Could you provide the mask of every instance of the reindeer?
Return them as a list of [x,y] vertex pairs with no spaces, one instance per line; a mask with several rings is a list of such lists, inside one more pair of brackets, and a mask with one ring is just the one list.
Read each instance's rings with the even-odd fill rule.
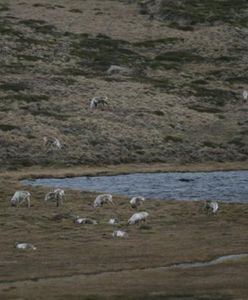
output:
[[56,138],[52,137],[45,137],[47,136],[43,137],[44,146],[48,148],[53,148],[62,149],[62,146],[58,138],[54,137]]
[[65,197],[65,193],[64,190],[60,189],[55,189],[54,191],[50,192],[48,192],[45,196],[44,202],[45,200],[45,202],[53,200],[56,201],[56,206],[58,207],[61,202],[63,205],[63,201]]
[[137,209],[139,205],[140,206],[145,200],[145,198],[141,196],[135,196],[137,197],[133,197],[130,201],[130,204],[132,208]]
[[206,200],[204,204],[204,208],[203,206],[204,212],[205,210],[208,214],[208,212],[213,213],[215,214],[218,210],[219,206],[217,201],[207,200]]
[[146,220],[149,215],[147,212],[141,212],[133,214],[131,218],[128,221],[128,225],[131,225],[136,224],[141,222],[146,221]]
[[93,206],[94,207],[99,207],[103,206],[103,204],[109,203],[113,205],[114,204],[112,200],[112,195],[110,194],[100,194],[102,195],[98,195],[94,201]]
[[17,206],[17,207],[26,201],[29,209],[31,205],[30,200],[31,195],[30,192],[26,191],[16,191],[10,201],[12,207],[13,206]]
[[106,96],[98,96],[94,97],[91,101],[90,106],[90,108],[98,108],[96,107],[100,104],[103,106],[108,105],[108,101],[107,103],[108,97]]

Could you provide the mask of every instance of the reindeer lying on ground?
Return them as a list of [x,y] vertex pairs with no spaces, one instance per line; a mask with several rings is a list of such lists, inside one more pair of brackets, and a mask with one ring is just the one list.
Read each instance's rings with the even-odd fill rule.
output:
[[91,224],[96,225],[97,223],[97,221],[91,218],[81,218],[78,216],[77,216],[74,221],[74,223],[79,224]]
[[124,231],[120,230],[115,230],[117,231],[113,231],[112,236],[114,238],[128,238],[128,234]]

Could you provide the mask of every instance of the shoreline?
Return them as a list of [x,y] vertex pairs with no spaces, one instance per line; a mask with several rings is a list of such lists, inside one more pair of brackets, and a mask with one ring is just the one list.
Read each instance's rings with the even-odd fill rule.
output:
[[78,177],[79,176],[104,176],[123,175],[135,173],[148,173],[171,172],[207,172],[230,171],[243,171],[248,170],[248,161],[239,161],[237,162],[229,162],[217,163],[215,162],[187,164],[166,164],[162,163],[146,164],[131,164],[109,165],[99,165],[91,166],[87,165],[62,167],[53,167],[51,166],[47,167],[35,166],[14,170],[0,170],[0,176],[7,178],[14,178],[18,180],[44,178],[48,177],[53,178]]

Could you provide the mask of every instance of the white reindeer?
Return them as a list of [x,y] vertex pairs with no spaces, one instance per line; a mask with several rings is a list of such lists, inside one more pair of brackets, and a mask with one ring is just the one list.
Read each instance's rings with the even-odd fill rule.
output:
[[26,191],[16,191],[10,201],[12,207],[13,206],[17,206],[17,207],[26,201],[27,201],[27,204],[29,208],[31,205],[30,199],[31,195],[30,192]]
[[218,201],[206,200],[204,206],[204,210],[208,212],[215,213],[218,211],[219,206],[217,202]]
[[102,106],[108,105],[108,101],[107,103],[108,97],[106,96],[96,96],[91,100],[90,104],[90,108],[98,108],[96,107],[100,104],[104,105]]
[[132,208],[137,209],[139,205],[140,206],[145,200],[145,198],[141,196],[135,196],[137,197],[133,197],[130,201],[130,204]]
[[117,238],[127,238],[128,236],[128,235],[125,231],[119,230],[117,230],[112,233],[112,237]]
[[248,91],[244,90],[243,92],[243,96],[244,100],[247,100],[248,98]]
[[119,223],[118,219],[116,218],[111,218],[108,222],[108,224],[113,225],[115,225]]
[[104,205],[102,204],[106,204],[109,203],[113,205],[114,205],[114,204],[112,200],[112,195],[110,194],[102,194],[98,195],[94,201],[93,206],[94,207],[100,207]]
[[63,200],[65,199],[65,193],[63,189],[59,189],[59,188],[51,192],[48,192],[45,196],[44,202],[45,200],[45,202],[49,201],[53,200],[51,201],[56,201],[56,206],[58,207],[60,203],[63,204]]
[[149,215],[147,212],[141,212],[133,214],[131,218],[128,221],[128,225],[131,225],[136,224],[141,222],[146,221],[146,220]]
[[117,74],[124,75],[129,75],[133,73],[132,69],[128,68],[129,67],[115,65],[111,65],[106,72],[109,75]]
[[32,249],[30,250],[35,250],[37,249],[33,244],[29,243],[24,243],[16,242],[15,244],[15,248],[18,249],[23,250]]
[[74,221],[74,223],[79,224],[91,224],[96,225],[97,223],[97,221],[93,219],[89,218],[84,218],[76,217]]
[[51,148],[51,147],[53,148],[62,149],[62,145],[59,140],[59,139],[55,137],[56,138],[52,137],[45,137],[47,136],[43,137],[44,145],[46,147]]

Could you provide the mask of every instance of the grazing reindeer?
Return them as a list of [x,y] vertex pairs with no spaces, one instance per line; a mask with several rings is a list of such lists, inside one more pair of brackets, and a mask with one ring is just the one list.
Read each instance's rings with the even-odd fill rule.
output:
[[16,191],[10,201],[12,207],[13,206],[17,206],[17,207],[26,201],[27,201],[28,208],[29,207],[31,206],[30,199],[31,195],[30,192],[26,191]]
[[216,213],[218,210],[219,206],[217,202],[218,201],[207,200],[206,202],[205,200],[204,209],[203,207],[204,211],[206,211],[212,213]]
[[112,195],[110,194],[100,194],[102,195],[98,195],[94,201],[93,206],[94,207],[99,207],[103,206],[103,204],[109,203],[113,205],[114,205],[113,201],[112,200]]
[[45,147],[49,148],[53,147],[52,148],[62,149],[62,146],[59,140],[59,139],[51,137],[45,137],[47,136],[43,137],[44,145]]
[[45,196],[44,202],[45,200],[45,202],[49,201],[53,200],[51,201],[56,201],[56,206],[58,207],[61,202],[63,205],[63,201],[65,198],[65,194],[64,190],[60,189],[57,189],[52,192],[48,192]]
[[106,96],[98,96],[94,97],[91,101],[90,106],[90,108],[98,108],[96,107],[100,104],[103,106],[108,105],[108,101],[107,103],[108,97]]
[[140,206],[145,200],[145,198],[141,196],[136,196],[138,197],[134,197],[130,200],[130,204],[132,208],[137,209],[139,205]]
[[136,224],[141,222],[146,221],[146,220],[149,215],[147,212],[141,212],[133,214],[131,218],[128,221],[128,225],[131,225]]

